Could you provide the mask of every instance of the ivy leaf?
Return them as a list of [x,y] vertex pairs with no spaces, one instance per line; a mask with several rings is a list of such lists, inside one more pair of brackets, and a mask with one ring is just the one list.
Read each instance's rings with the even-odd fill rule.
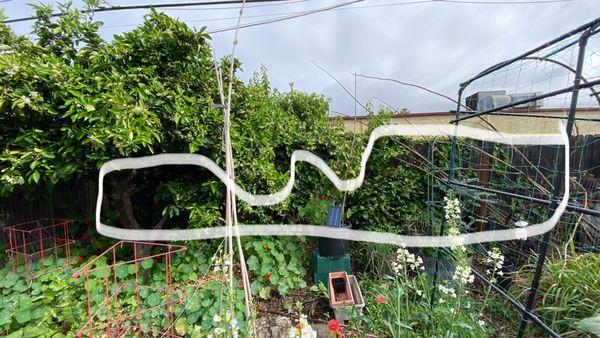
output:
[[199,294],[195,293],[192,297],[191,296],[187,302],[188,305],[186,311],[189,314],[197,311],[200,310],[201,306],[200,298]]
[[117,277],[121,279],[125,279],[129,274],[129,270],[128,265],[119,265],[116,270],[116,273]]
[[50,266],[54,263],[54,259],[53,257],[49,257],[47,258],[43,261],[43,265],[46,266]]
[[0,311],[0,326],[6,325],[11,323],[11,319],[12,315],[11,311],[5,308]]
[[271,287],[269,286],[262,288],[259,293],[259,296],[264,299],[268,299],[270,296],[271,291]]
[[247,259],[248,268],[252,271],[257,271],[259,268],[259,262],[257,257],[253,255],[249,257],[248,261]]
[[150,269],[153,265],[153,260],[152,258],[148,258],[144,260],[141,263],[142,268],[146,269]]
[[182,317],[178,319],[175,324],[175,330],[178,335],[183,336],[186,334],[186,325],[187,327],[186,318],[184,317]]
[[31,315],[32,319],[38,319],[42,317],[46,314],[47,308],[48,307],[42,306],[41,307],[37,307],[33,310]]
[[26,309],[22,310],[21,309],[17,311],[16,311],[14,315],[16,320],[19,324],[23,324],[29,322],[32,318],[31,314],[32,314],[30,309]]
[[160,294],[158,293],[153,293],[149,295],[147,299],[148,303],[151,307],[158,306],[156,305],[160,304]]
[[11,287],[16,283],[19,278],[19,276],[13,272],[11,272],[7,274],[7,275],[4,279],[4,288],[6,288],[7,289]]

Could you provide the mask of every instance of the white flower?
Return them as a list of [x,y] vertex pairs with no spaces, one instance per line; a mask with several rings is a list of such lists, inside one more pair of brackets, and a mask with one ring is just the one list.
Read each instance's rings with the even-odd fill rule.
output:
[[219,327],[215,328],[214,331],[215,335],[217,335],[217,336],[222,334],[226,331],[223,328]]
[[456,294],[454,289],[452,288],[447,287],[441,284],[439,284],[438,287],[441,292],[442,290],[442,293],[449,296],[453,298],[456,298]]
[[420,270],[424,270],[423,261],[421,257],[409,252],[406,248],[406,246],[402,244],[397,250],[396,260],[391,263],[392,270],[398,275],[404,268],[405,265],[408,270],[414,270],[412,271]]
[[213,317],[213,322],[217,323],[221,321],[222,320],[221,316],[220,316],[217,314],[216,313]]
[[485,321],[484,321],[480,319],[478,322],[481,327],[484,327],[485,325]]
[[29,97],[25,96],[21,96],[20,98],[23,102],[23,103],[27,105],[30,104],[31,100]]
[[423,292],[420,290],[416,290],[416,292],[418,296],[422,296]]
[[292,338],[317,338],[317,334],[308,323],[306,315],[301,315],[299,321],[299,326],[290,328],[289,333],[289,337]]
[[453,280],[462,284],[466,284],[473,283],[474,281],[475,276],[471,273],[472,271],[470,266],[468,265],[459,265],[458,267],[457,265],[455,272],[453,276]]
[[14,76],[17,72],[18,71],[18,67],[15,65],[11,65],[11,67],[5,69],[6,74],[10,77]]
[[486,274],[491,277],[493,277],[497,274],[501,276],[503,275],[502,268],[504,264],[505,257],[501,253],[500,248],[495,247],[490,251],[488,251],[488,257],[486,258],[486,262],[492,269],[486,269]]

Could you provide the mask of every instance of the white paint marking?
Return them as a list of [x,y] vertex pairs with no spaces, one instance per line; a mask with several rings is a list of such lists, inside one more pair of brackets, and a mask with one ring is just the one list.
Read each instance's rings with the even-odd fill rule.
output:
[[234,190],[236,196],[253,206],[273,205],[281,202],[291,194],[295,178],[295,162],[307,162],[321,170],[336,187],[339,191],[352,191],[358,189],[363,183],[366,170],[366,165],[376,140],[388,136],[408,136],[412,137],[435,136],[454,136],[512,145],[563,145],[565,170],[564,177],[564,192],[561,201],[551,217],[546,221],[521,228],[487,231],[449,236],[412,236],[311,225],[278,224],[270,225],[242,225],[238,227],[240,236],[304,236],[323,237],[386,244],[403,244],[410,247],[448,247],[486,242],[522,239],[543,234],[554,227],[566,209],[569,196],[569,142],[564,125],[559,124],[560,134],[507,134],[464,126],[440,125],[385,125],[374,129],[362,156],[360,172],[357,178],[341,180],[328,165],[319,157],[307,151],[297,150],[292,153],[291,160],[289,181],[283,189],[275,193],[266,195],[254,195],[242,189],[214,162],[205,156],[194,154],[163,154],[147,157],[118,159],[109,161],[102,166],[99,173],[99,185],[96,212],[96,225],[98,232],[106,236],[126,240],[161,241],[200,240],[226,237],[226,227],[178,230],[124,229],[110,226],[100,222],[104,175],[114,171],[144,168],[165,165],[196,165],[208,169],[228,187]]

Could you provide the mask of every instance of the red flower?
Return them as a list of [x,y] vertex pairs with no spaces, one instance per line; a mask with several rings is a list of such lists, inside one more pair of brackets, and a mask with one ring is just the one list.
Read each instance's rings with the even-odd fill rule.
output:
[[78,256],[78,263],[80,263],[84,260],[83,256]]
[[341,324],[338,320],[334,319],[331,319],[328,324],[328,326],[329,330],[335,333],[339,332],[341,329]]
[[387,304],[387,300],[384,298],[380,296],[378,296],[377,295],[376,300],[379,304]]
[[87,230],[90,231],[92,230],[92,227],[91,226],[87,226]]
[[98,249],[102,249],[103,246],[102,243],[98,242],[97,247]]
[[93,238],[89,241],[93,244],[96,242],[96,239]]
[[265,276],[266,278],[270,283],[271,279],[270,281],[271,274],[270,273],[266,273],[266,275]]
[[87,233],[83,233],[82,238],[83,240],[84,238],[84,240],[88,238],[88,234]]

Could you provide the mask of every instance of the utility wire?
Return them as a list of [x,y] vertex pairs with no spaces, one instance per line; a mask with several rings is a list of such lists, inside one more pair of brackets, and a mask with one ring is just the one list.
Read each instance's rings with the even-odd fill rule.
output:
[[[258,21],[245,24],[239,26],[240,29],[268,24],[283,21],[292,19],[313,14],[327,11],[331,10],[356,3],[364,1],[365,0],[356,0],[348,2],[320,8],[308,11],[302,12],[292,15],[282,17],[269,20]],[[211,34],[229,31],[237,29],[239,27],[229,27],[225,28],[217,29],[205,32],[208,34]]]
[[[196,11],[219,10],[225,10],[229,9],[234,10],[240,9],[236,7],[223,7],[201,8],[189,8],[185,7],[183,8],[166,8],[163,10],[170,11],[168,10],[179,11]],[[245,6],[245,9],[256,8],[270,7],[274,6],[292,4],[297,3],[308,2],[311,0],[289,0],[284,3],[262,4],[250,6]],[[237,19],[237,17],[234,18]],[[246,17],[248,16],[243,16]]]
[[[331,11],[339,11],[355,9],[362,9],[378,7],[385,6],[395,6],[402,5],[419,4],[433,2],[438,0],[418,0],[416,1],[411,1],[398,3],[371,5],[353,7],[335,8]],[[245,15],[244,18],[254,18],[275,17],[280,16],[283,18],[288,15],[292,15],[308,13],[310,14],[311,10],[306,10],[302,11],[297,11],[285,12],[271,13],[251,15]],[[230,17],[222,17],[205,19],[191,20],[185,20],[182,22],[189,23],[208,22],[221,21],[225,21],[237,19],[237,16]],[[138,25],[136,24],[125,24],[121,25],[117,25],[102,27],[106,29],[128,27],[133,27]],[[186,10],[207,10],[203,8],[196,9],[192,8]],[[301,3],[308,0],[300,0]],[[293,3],[292,1],[287,3]]]
[[[90,10],[82,10],[81,13],[102,12],[157,8],[164,8],[164,10],[204,10],[227,9],[234,9],[234,7],[202,8],[187,8],[185,7],[240,4],[243,0],[217,0],[213,1],[193,2],[169,4],[141,5],[122,6],[100,7]],[[414,0],[395,3],[380,4],[346,8],[334,9],[337,10],[346,10],[385,7],[430,3],[445,3],[466,4],[489,5],[509,5],[534,4],[572,2],[576,0],[523,0],[513,1],[501,0],[497,1],[489,0],[480,1],[472,0]],[[273,2],[282,2],[281,4],[289,4],[310,1],[308,0],[248,0],[248,3]],[[2,23],[6,24],[11,23],[31,21],[36,20],[37,16],[29,16],[20,18],[3,20]],[[230,20],[233,18],[219,18],[204,20],[207,21]],[[249,8],[279,5],[279,4],[263,4],[265,5],[249,6]],[[64,15],[60,13],[53,13],[50,17],[58,17]],[[110,26],[105,28],[123,27],[136,25],[119,25],[117,26]],[[12,1],[13,0],[0,0],[0,3]],[[264,16],[273,16],[273,14],[264,14]],[[253,18],[259,16],[249,16]]]
[[536,4],[553,3],[572,2],[576,0],[524,0],[510,1],[502,0],[498,1],[488,0],[484,1],[466,0],[435,0],[433,1],[450,3],[467,4],[492,5],[508,5],[531,4]]
[[[202,6],[227,5],[234,4],[240,4],[244,2],[243,0],[214,0],[210,1],[202,1],[179,3],[158,4],[121,6],[101,7],[91,9],[81,10],[82,13],[92,13],[116,11],[158,8],[175,8],[179,7]],[[6,24],[11,23],[36,20],[37,16],[29,16],[20,18],[3,20],[2,23]],[[289,0],[246,0],[246,3],[280,2],[285,2]],[[63,16],[63,13],[53,13],[50,17],[58,17]]]
[[[354,6],[332,9],[332,11],[342,11],[362,9],[386,7],[391,7],[408,5],[432,3],[446,2],[450,3],[465,4],[496,5],[517,4],[537,4],[546,3],[569,2],[575,0],[535,0],[509,1],[471,1],[449,0],[413,0],[407,1],[389,3],[358,6]],[[245,16],[245,18],[250,18],[271,17],[280,15],[283,17],[273,20],[272,22],[287,20],[286,15],[292,15],[308,13],[311,11],[294,11],[292,12],[268,13],[264,14],[250,15]],[[208,22],[225,21],[237,19],[237,17],[218,17],[220,18],[215,18],[192,20],[185,20],[182,22],[189,23]],[[133,27],[138,25],[136,24],[125,24],[102,27],[105,29],[128,27]],[[210,33],[233,30],[233,26],[221,29],[215,29],[209,32]],[[203,8],[186,8],[186,10],[208,10]],[[271,23],[271,21],[257,21],[261,24],[266,24]],[[309,0],[298,0],[296,1],[292,1],[285,3],[303,2]],[[261,6],[271,6],[275,4],[263,5]],[[230,9],[228,8],[219,8],[222,9]]]

